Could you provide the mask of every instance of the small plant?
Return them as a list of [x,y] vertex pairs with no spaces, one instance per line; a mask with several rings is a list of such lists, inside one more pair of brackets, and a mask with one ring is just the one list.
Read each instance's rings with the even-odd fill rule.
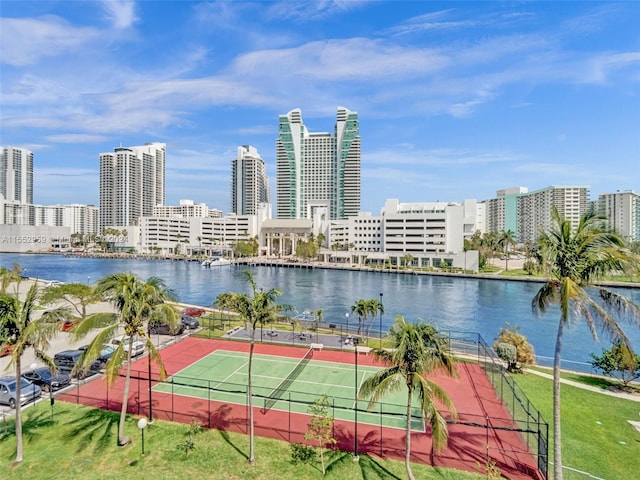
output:
[[623,388],[628,388],[629,384],[640,377],[640,356],[627,348],[622,342],[615,342],[610,349],[602,349],[602,355],[590,354],[592,358],[591,365],[595,368],[601,371],[605,375],[615,378],[621,382]]
[[301,463],[311,463],[316,459],[316,453],[315,448],[304,444],[297,443],[293,443],[290,445],[291,451],[291,457],[292,463],[296,464]]
[[487,460],[483,466],[480,462],[476,462],[476,466],[480,471],[484,471],[487,479],[492,479],[503,478],[500,470],[497,466],[495,461]]
[[525,335],[521,334],[518,326],[511,328],[508,321],[505,326],[501,328],[497,338],[493,346],[494,350],[499,356],[498,349],[500,344],[504,343],[512,345],[516,348],[516,357],[517,365],[510,371],[518,371],[519,366],[526,365],[531,365],[535,364],[535,354],[533,346],[528,341]]
[[[313,404],[309,406],[308,411],[311,415],[311,420],[304,438],[305,440],[314,442],[320,458],[321,468],[323,475],[326,473],[324,454],[327,447],[335,445],[336,441],[333,437],[333,428],[334,418],[329,415],[330,404],[327,396],[325,394],[320,398],[315,400]],[[312,448],[305,445],[297,445],[295,452],[300,458],[307,458],[307,461],[312,461],[317,454]],[[292,458],[294,451],[294,445],[292,445]],[[313,458],[311,454],[307,449],[312,450]]]
[[192,419],[191,423],[185,437],[184,441],[178,444],[176,448],[180,451],[184,452],[187,457],[196,447],[195,442],[195,436],[203,431],[205,429],[195,420],[197,419]]

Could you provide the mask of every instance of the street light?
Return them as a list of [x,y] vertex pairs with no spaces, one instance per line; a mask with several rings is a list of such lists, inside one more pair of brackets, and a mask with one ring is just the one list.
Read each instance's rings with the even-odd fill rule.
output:
[[378,309],[379,307],[379,321],[380,325],[379,332],[379,336],[380,342],[379,340],[380,346],[379,344],[380,351],[382,348],[382,320],[383,304],[382,302],[383,294],[382,291],[379,295],[380,299]]
[[143,457],[145,455],[144,444],[144,431],[147,425],[147,419],[143,417],[138,420],[137,425],[141,432],[141,441],[142,439],[141,448],[141,453]]
[[347,335],[349,332],[349,313],[347,313],[349,312],[345,313],[346,321],[346,327]]
[[354,402],[354,416],[355,414],[354,425],[355,429],[354,436],[354,452],[353,461],[359,461],[358,450],[358,408],[357,404],[358,390],[358,351],[357,347],[360,340],[356,337],[353,338],[353,343],[355,358],[355,380],[354,385],[355,389]]

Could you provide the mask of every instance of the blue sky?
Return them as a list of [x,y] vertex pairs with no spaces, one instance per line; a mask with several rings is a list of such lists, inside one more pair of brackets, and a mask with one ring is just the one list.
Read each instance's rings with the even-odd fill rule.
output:
[[332,131],[338,105],[359,112],[362,142],[362,210],[377,214],[388,197],[405,202],[452,201],[493,198],[497,189],[524,185],[531,191],[553,185],[588,185],[592,196],[617,190],[640,189],[640,2],[394,2],[345,0],[308,2],[72,1],[0,1],[0,6],[0,144],[27,147],[35,153],[34,199],[37,204],[99,203],[98,155],[120,145],[129,146],[156,141],[167,142],[167,205],[186,198],[229,212],[230,163],[238,145],[253,144],[267,163],[275,205],[275,145],[279,115],[299,107],[310,131]]

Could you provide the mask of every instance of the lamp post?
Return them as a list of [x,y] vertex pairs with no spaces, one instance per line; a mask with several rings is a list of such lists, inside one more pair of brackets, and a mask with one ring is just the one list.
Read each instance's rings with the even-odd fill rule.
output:
[[143,417],[138,420],[137,425],[141,432],[141,453],[143,457],[145,455],[144,442],[144,431],[147,425],[147,419]]
[[383,293],[382,292],[378,294],[380,298],[378,307],[379,309],[379,324],[380,322],[379,329],[379,345],[380,351],[382,348],[382,319],[383,305],[382,301],[383,297]]
[[358,448],[358,408],[357,404],[358,390],[358,351],[357,347],[360,340],[356,337],[353,338],[353,343],[355,358],[355,371],[354,394],[354,452],[353,461],[359,461]]
[[349,312],[345,313],[346,323],[346,328],[347,334],[348,336],[349,330]]

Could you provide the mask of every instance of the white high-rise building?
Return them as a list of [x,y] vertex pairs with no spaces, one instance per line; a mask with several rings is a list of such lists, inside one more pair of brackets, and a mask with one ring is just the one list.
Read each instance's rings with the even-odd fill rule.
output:
[[9,147],[0,146],[0,224],[33,225],[34,220],[33,203],[33,153],[29,150],[23,148],[8,146]]
[[232,170],[231,181],[231,212],[240,215],[253,215],[257,214],[259,205],[265,203],[270,203],[269,186],[269,181],[266,171],[265,163],[254,146],[247,145],[238,147],[236,158],[232,160],[231,165]]
[[277,216],[281,219],[311,219],[318,215],[317,210],[328,211],[330,220],[343,219],[358,215],[360,210],[361,190],[361,147],[358,114],[343,107],[338,107],[336,124],[333,133],[310,133],[303,122],[300,109],[295,109],[279,117],[279,135],[276,142],[277,202]]
[[640,242],[640,195],[632,191],[619,191],[612,193],[600,194],[597,203],[597,212],[606,218],[607,225],[618,233],[627,240],[633,242]]
[[140,216],[151,216],[156,205],[163,205],[165,201],[165,167],[166,143],[148,143],[142,146],[128,147],[116,147],[113,153],[100,153],[100,230],[108,226],[125,226],[136,225]]

